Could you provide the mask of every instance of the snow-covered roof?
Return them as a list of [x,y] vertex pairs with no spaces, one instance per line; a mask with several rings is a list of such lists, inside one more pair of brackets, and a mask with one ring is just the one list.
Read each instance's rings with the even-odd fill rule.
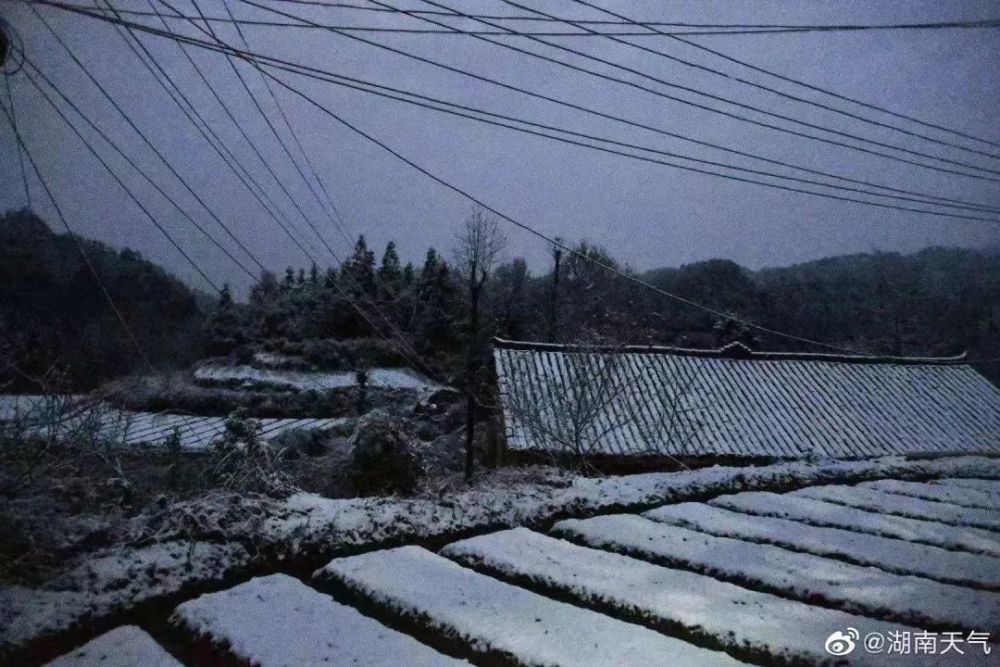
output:
[[[586,423],[585,436],[577,439],[589,454],[735,455],[757,457],[855,457],[936,452],[1000,452],[1000,391],[960,357],[940,358],[839,356],[826,354],[756,352],[740,345],[712,351],[662,347],[586,347],[496,340],[494,355],[509,449],[545,451],[564,446],[567,412],[585,413],[599,403],[596,419],[576,418]],[[587,391],[597,394],[581,409]]]

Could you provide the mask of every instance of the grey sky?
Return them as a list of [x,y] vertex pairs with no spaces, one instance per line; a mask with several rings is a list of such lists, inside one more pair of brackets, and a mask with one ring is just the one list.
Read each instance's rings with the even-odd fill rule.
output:
[[[962,222],[782,192],[566,146],[313,81],[283,75],[336,112],[433,171],[516,218],[570,240],[585,238],[607,246],[617,258],[641,269],[725,256],[752,267],[783,264],[846,252],[917,249],[931,244],[983,246],[1000,240],[996,224]],[[1000,29],[701,37],[701,43],[763,67],[990,140],[1000,140]],[[527,88],[705,140],[816,168],[1000,207],[996,183],[942,174],[748,125],[464,37],[434,35],[364,35],[372,39]],[[470,204],[344,128],[284,90],[280,99],[344,217],[349,238],[363,231],[379,252],[389,238],[397,240],[403,259],[418,262],[429,244],[445,251]],[[271,269],[309,262],[264,213],[131,54],[111,26],[43,7],[42,11],[100,81],[196,187],[213,209]],[[602,120],[408,60],[325,31],[250,27],[246,33],[254,50],[336,72],[617,139],[760,168],[764,165]],[[20,75],[10,78],[21,130],[75,229],[118,246],[132,246],[197,285],[195,274]],[[999,13],[992,2],[622,2],[594,1],[640,19],[716,23],[876,23],[982,19]],[[673,81],[848,132],[997,169],[1000,163],[816,110],[598,38],[562,38],[563,43]],[[25,6],[5,2],[2,12],[24,38],[28,55],[218,237],[225,236],[121,121]],[[346,254],[348,242],[330,226],[220,55],[191,50],[194,56],[336,252]],[[144,41],[240,158],[283,207],[324,264],[332,261],[237,134],[174,44],[146,35]],[[245,288],[249,280],[120,160],[110,162],[213,278]],[[833,101],[760,75],[659,36],[634,41],[812,99]],[[285,10],[326,23],[429,27],[407,17],[271,3]],[[25,204],[12,133],[0,129],[4,158],[0,167],[0,205],[6,209]],[[540,269],[546,248],[537,239],[511,229],[510,256],[522,255]],[[575,18],[606,18],[568,1],[521,3]],[[524,13],[498,2],[447,1],[448,5],[482,13]],[[30,189],[37,208],[54,227],[58,222],[33,177]],[[242,18],[281,18],[231,0],[232,11]],[[242,68],[268,111],[277,119],[257,74]],[[212,17],[226,14],[220,0],[201,0],[201,8]],[[564,58],[573,57],[522,40],[512,43]],[[946,139],[955,138],[893,119],[900,125]],[[145,0],[124,0],[119,6],[149,10]],[[236,32],[222,25],[219,35],[236,45]],[[193,14],[189,0],[169,0],[175,6]],[[881,121],[892,118],[840,104]],[[175,29],[197,35],[179,22]],[[405,7],[430,7],[411,0]]]

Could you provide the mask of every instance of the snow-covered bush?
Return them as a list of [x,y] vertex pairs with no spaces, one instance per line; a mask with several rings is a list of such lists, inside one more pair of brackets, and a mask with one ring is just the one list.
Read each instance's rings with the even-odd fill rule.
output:
[[363,494],[370,494],[396,492],[408,493],[413,491],[423,472],[423,463],[412,438],[405,428],[404,421],[382,410],[374,410],[360,419],[351,442],[351,458],[352,474],[357,490]]
[[257,421],[248,417],[246,409],[239,408],[227,418],[223,435],[210,446],[211,464],[209,471],[210,480],[223,489],[240,493],[260,493],[281,498],[295,489],[280,467],[281,452],[273,453],[261,436]]

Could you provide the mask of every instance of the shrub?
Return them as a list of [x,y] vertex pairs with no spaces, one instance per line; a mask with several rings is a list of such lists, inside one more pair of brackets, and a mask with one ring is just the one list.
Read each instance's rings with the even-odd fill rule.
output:
[[414,446],[414,442],[405,429],[403,421],[380,410],[375,410],[360,419],[352,439],[351,457],[352,475],[358,492],[367,495],[392,492],[409,493],[414,490],[423,473],[422,460]]
[[249,418],[245,409],[241,408],[236,410],[227,418],[223,435],[211,445],[210,451],[212,459],[209,473],[210,481],[224,490],[240,493],[260,493],[274,497],[283,497],[295,490],[288,477],[280,469],[281,452],[273,453],[261,437],[257,421]]

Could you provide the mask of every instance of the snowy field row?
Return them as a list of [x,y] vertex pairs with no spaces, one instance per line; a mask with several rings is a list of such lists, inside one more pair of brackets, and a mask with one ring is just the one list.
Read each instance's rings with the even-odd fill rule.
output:
[[[240,576],[263,572],[233,540],[234,552],[195,550],[193,572],[187,568],[184,542],[162,552],[154,545],[143,558],[107,557],[68,573],[37,597],[49,606],[34,611],[23,603],[39,591],[0,592],[0,627],[11,620],[10,607],[28,611],[12,617],[25,642],[41,622],[82,644],[112,624],[87,626],[86,615],[119,614],[138,603],[166,601],[161,622],[139,630],[120,630],[65,655],[73,667],[112,664],[161,644],[182,664],[320,665],[325,664],[426,664],[581,665],[826,664],[822,641],[834,631],[857,626],[865,632],[971,632],[1000,633],[1000,559],[986,555],[990,531],[865,511],[864,529],[828,527],[719,507],[735,500],[786,507],[823,505],[835,513],[861,512],[845,505],[813,500],[789,489],[811,483],[862,482],[866,475],[927,479],[929,473],[947,479],[1000,478],[996,462],[971,458],[920,462],[796,464],[575,480],[562,484],[470,491],[442,502],[382,499],[325,501],[320,512],[311,509],[320,499],[301,494],[282,504],[284,516],[262,506],[262,534],[233,536],[283,554],[284,570],[295,567],[296,552],[314,558],[321,541],[355,555],[335,557],[308,579],[271,574],[234,586]],[[369,551],[388,541],[467,535],[471,529],[486,533],[444,546],[438,554],[415,546]],[[855,652],[848,664],[950,664],[948,655],[894,657]],[[954,664],[988,664],[980,646],[968,646]],[[557,514],[594,517],[561,520],[545,535],[538,522]],[[100,609],[82,592],[99,582]],[[663,505],[645,515],[620,514],[626,506],[636,512],[655,503]],[[949,550],[921,542],[927,536],[949,544]],[[498,525],[534,525],[491,533]],[[962,488],[989,490],[976,480]],[[844,486],[864,494],[874,491],[864,486]],[[769,487],[784,494],[748,492]],[[225,578],[212,585],[213,568]],[[191,599],[200,590],[219,591]],[[154,650],[147,664],[159,664]],[[290,539],[283,552],[272,550]]]
[[374,602],[438,637],[440,642],[461,642],[482,658],[522,665],[552,665],[605,667],[609,665],[688,666],[735,665],[739,663],[723,653],[700,648],[686,642],[570,604],[561,602],[475,572],[420,547],[402,547],[332,561],[316,575],[320,581],[331,581],[366,600]]
[[618,552],[667,566],[690,570],[753,589],[855,613],[924,627],[945,628],[980,628],[1000,633],[1000,594],[941,583],[921,577],[893,574],[874,567],[867,567],[766,544],[716,536],[649,520],[636,515],[609,515],[590,519],[561,521],[554,526],[553,534],[585,545]]
[[859,486],[885,492],[934,501],[944,502],[972,508],[995,510],[1000,506],[1000,494],[985,490],[950,486],[943,484],[927,484],[894,480],[879,480],[879,481],[864,483]]
[[[658,629],[674,632],[735,655],[765,663],[818,664],[829,658],[823,649],[824,641],[835,628],[858,627],[885,634],[894,630],[916,632],[913,628],[867,619],[840,611],[821,608],[769,594],[753,591],[700,574],[655,565],[619,554],[580,546],[521,528],[456,542],[444,548],[442,553],[478,570],[549,592],[567,595],[576,602]],[[882,664],[882,656],[868,656],[855,664]]]
[[[26,400],[0,402],[0,427],[3,421],[11,421],[22,414],[30,421],[41,421],[47,425],[33,427],[43,436],[71,437],[74,432],[93,431],[110,441],[130,446],[162,446],[176,435],[183,450],[202,451],[225,432],[225,417],[209,417],[178,414],[125,411],[98,405],[77,408],[70,402],[51,408],[60,412],[43,419],[39,412],[48,410],[44,397],[20,397]],[[350,421],[345,418],[264,418],[256,420],[263,438],[269,440],[293,430],[327,430],[344,426]]]
[[806,488],[796,492],[797,495],[840,504],[861,509],[911,518],[934,520],[953,525],[974,527],[1000,531],[1000,509],[985,509],[966,507],[875,490],[861,486],[852,487],[848,486],[832,485]]
[[952,526],[944,523],[883,514],[802,496],[764,492],[745,492],[737,494],[720,496],[708,501],[711,505],[752,515],[788,519],[815,526],[838,528],[936,546],[986,555],[1000,557],[1000,537],[993,531],[964,527]]
[[974,554],[946,550],[941,548],[841,529],[817,527],[790,520],[749,515],[699,503],[681,503],[652,510],[642,515],[652,520],[683,527],[714,535],[773,545],[796,551],[840,559],[854,564],[878,567],[889,572],[921,576],[942,582],[1000,590],[1000,559]]

